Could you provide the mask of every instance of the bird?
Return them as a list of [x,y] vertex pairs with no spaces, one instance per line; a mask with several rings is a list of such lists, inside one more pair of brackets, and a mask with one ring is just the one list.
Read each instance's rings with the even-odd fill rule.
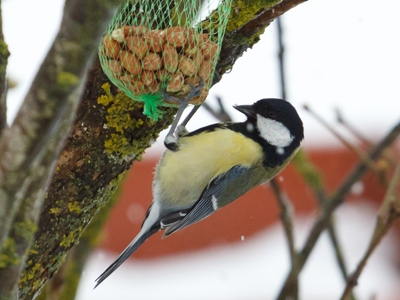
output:
[[153,194],[153,201],[148,210],[139,233],[112,264],[97,278],[95,288],[109,276],[135,251],[151,236],[160,230],[164,230],[164,238],[209,216],[221,208],[235,200],[253,188],[270,180],[283,170],[299,149],[304,136],[303,124],[295,108],[285,100],[273,98],[267,98],[256,101],[253,105],[238,105],[233,107],[248,118],[243,122],[225,122],[209,125],[191,132],[184,133],[179,138],[179,148],[172,151],[167,149],[157,164],[152,186]]

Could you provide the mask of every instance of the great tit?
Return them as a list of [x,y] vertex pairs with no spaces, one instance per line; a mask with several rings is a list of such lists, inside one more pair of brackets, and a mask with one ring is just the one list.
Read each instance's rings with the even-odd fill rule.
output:
[[302,122],[294,107],[284,99],[261,99],[252,105],[244,105],[233,107],[247,116],[247,121],[239,123],[227,122],[210,125],[186,134],[179,138],[179,148],[175,151],[166,150],[156,168],[152,189],[154,199],[148,211],[139,233],[119,256],[96,280],[96,287],[118,268],[138,247],[152,235],[160,230],[165,230],[163,237],[169,236],[173,233],[199,221],[209,216],[217,210],[228,204],[255,187],[270,180],[282,171],[297,151],[304,136]]

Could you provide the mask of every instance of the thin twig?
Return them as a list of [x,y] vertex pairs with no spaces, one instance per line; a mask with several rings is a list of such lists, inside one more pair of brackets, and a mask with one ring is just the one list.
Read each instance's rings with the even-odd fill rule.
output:
[[[331,197],[327,203],[320,217],[315,223],[311,232],[301,253],[302,255],[303,264],[304,264],[321,233],[326,227],[329,222],[330,221],[326,218],[331,216],[335,209],[343,203],[346,195],[350,192],[353,185],[367,172],[368,168],[367,164],[362,160],[355,169]],[[400,123],[398,123],[385,137],[381,142],[370,151],[370,159],[375,160],[379,157],[382,152],[394,142],[400,133]]]
[[[294,242],[293,229],[293,223],[292,219],[293,215],[293,208],[290,202],[285,194],[283,194],[278,183],[275,179],[271,179],[271,186],[281,210],[280,215],[281,220],[284,227],[290,253],[292,266],[296,263],[298,254],[295,250]],[[284,64],[285,66],[285,57],[284,55],[285,51],[283,35],[282,16],[276,19],[277,28],[278,46],[279,75],[280,79],[280,94],[281,98],[287,100],[286,83],[286,78]],[[298,287],[293,289],[293,297],[298,297]]]
[[335,110],[337,122],[341,124],[350,132],[356,137],[365,145],[369,147],[371,147],[373,143],[369,140],[351,124],[344,118],[342,113],[339,108],[336,108]]
[[[275,196],[280,207],[280,218],[285,232],[285,236],[287,241],[290,255],[291,262],[291,266],[294,267],[297,265],[298,257],[298,253],[295,248],[295,245],[293,231],[293,223],[292,219],[293,215],[293,208],[290,201],[287,197],[287,195],[282,192],[279,185],[276,180],[277,179],[272,179],[270,182],[272,190]],[[292,283],[285,296],[286,299],[298,299],[299,293],[299,283],[298,279],[292,281]]]
[[[335,227],[335,224],[333,216],[331,216],[329,221],[328,228],[328,234],[332,244],[339,267],[341,273],[344,280],[345,281],[347,281],[348,273],[347,269],[343,255],[342,247],[341,246],[338,239]],[[328,200],[325,192],[323,189],[319,188],[320,189],[314,189],[314,192],[316,196],[320,206],[322,208],[326,205]],[[352,294],[352,299],[356,298]]]
[[[278,183],[274,178],[270,182],[273,191],[280,207],[280,215],[281,221],[285,231],[285,234],[288,245],[291,261],[292,268],[294,268],[297,263],[298,258],[298,254],[295,249],[295,245],[293,231],[293,206],[292,208],[291,203],[287,198],[287,196],[283,194]],[[284,45],[283,36],[282,17],[278,17],[276,21],[277,26],[278,48],[278,58],[280,85],[280,94],[281,98],[287,100],[286,85],[286,79],[284,67],[284,61],[285,57],[284,55],[285,49]],[[290,288],[287,292],[286,297],[292,299],[298,299],[299,295],[299,283],[297,278],[295,281],[294,279]]]
[[[344,280],[347,281],[348,277],[348,272],[343,255],[342,248],[337,237],[336,228],[335,230],[334,224],[334,220],[332,217],[329,222],[328,231],[329,237],[333,246],[335,253],[336,258],[339,266],[339,269]],[[353,300],[356,297],[352,296]]]
[[348,141],[340,134],[329,124],[320,116],[309,107],[310,106],[305,105],[304,108],[307,111],[326,128],[344,145],[350,150],[358,156],[361,160],[366,162],[371,170],[372,170],[377,173],[379,172],[373,161],[371,160],[366,152],[359,148],[354,146]]
[[381,206],[380,213],[377,219],[374,232],[370,242],[369,246],[354,272],[352,274],[347,281],[345,289],[342,295],[341,300],[347,299],[353,288],[357,283],[358,279],[364,268],[369,258],[377,246],[396,220],[400,217],[400,195],[398,190],[400,179],[400,164],[398,164],[394,174],[387,190],[385,197]]
[[[279,51],[278,55],[279,61],[280,79],[281,95],[282,99],[287,99],[286,86],[285,73],[284,52],[285,50],[283,40],[283,31],[281,17],[277,19],[278,39]],[[347,279],[347,270],[339,241],[335,229],[334,219],[330,217],[330,221],[328,227],[328,232],[341,273],[345,282]],[[291,228],[291,224],[283,218],[291,218],[286,213],[287,208],[285,206],[285,202],[277,196],[278,202],[281,207],[281,217],[285,230],[291,255],[292,266],[296,265],[298,253],[294,252],[293,239]],[[320,207],[324,206],[326,202],[326,195],[322,184],[313,184],[311,185],[318,200]],[[298,281],[293,280],[293,284],[291,286],[290,292],[285,295],[291,297],[298,297]],[[319,173],[312,177],[322,177]],[[274,188],[274,182],[271,182],[271,186]],[[353,294],[351,298],[355,299]]]
[[[222,49],[219,60],[216,67],[216,71],[221,75],[231,69],[237,59],[242,56],[245,51],[253,46],[258,39],[259,36],[270,23],[283,14],[298,5],[306,1],[307,0],[283,0],[273,6],[269,6],[264,3],[260,9],[254,9],[258,6],[257,2],[252,2],[256,5],[248,5],[238,4],[244,1],[234,0],[232,6],[232,11],[230,20],[228,22],[227,29],[222,46]],[[231,30],[232,26],[236,23],[244,24],[232,31]],[[237,13],[234,9],[236,7],[241,7]],[[238,16],[238,18],[234,18],[231,16]],[[257,36],[257,40],[253,38]]]
[[[298,263],[295,268],[292,268],[282,288],[278,299],[284,299],[285,290],[290,288],[294,279],[296,279],[298,275],[304,266],[322,231],[328,227],[330,218],[333,213],[345,200],[345,196],[351,191],[351,187],[367,172],[368,166],[363,160],[358,165],[338,189],[330,198],[319,217],[314,224],[310,232],[305,244],[300,253]],[[369,153],[370,159],[374,161],[380,156],[382,152],[394,142],[400,133],[400,123],[398,123]]]
[[[385,151],[382,156],[378,163],[372,164],[372,170],[377,174],[379,182],[385,187],[387,188],[389,180],[388,177],[389,176],[386,171],[388,170],[388,166],[396,163],[397,159],[393,154],[393,153],[389,151]],[[362,134],[344,118],[340,110],[336,107],[336,116],[338,123],[342,124],[345,128],[361,141],[361,147],[368,148],[372,147],[373,143],[369,140]],[[359,148],[351,146],[351,150],[362,159],[365,157],[365,151],[367,150],[362,150]]]
[[283,42],[283,30],[281,21],[282,17],[280,17],[276,19],[278,35],[278,44],[279,50],[278,54],[279,64],[280,84],[281,92],[281,98],[283,99],[287,99],[286,85],[285,74],[284,68],[285,68],[284,56],[285,48]]
[[217,96],[216,99],[218,104],[219,110],[215,110],[205,102],[202,105],[202,107],[206,109],[211,115],[222,122],[232,121],[232,119],[228,113],[226,111],[221,97]]
[[293,223],[292,219],[293,215],[293,208],[291,202],[285,193],[283,193],[276,179],[272,179],[270,182],[271,187],[274,194],[280,207],[280,216],[285,232],[286,238],[288,243],[289,249],[292,265],[296,263],[297,255],[295,248],[295,245],[293,231]]
[[[325,192],[321,173],[309,160],[305,154],[304,151],[300,151],[296,157],[294,161],[297,169],[302,175],[306,182],[313,191],[317,199],[319,205],[322,209],[326,204],[328,200]],[[333,246],[336,258],[341,273],[345,282],[347,281],[347,274],[348,274],[344,259],[343,254],[342,248],[337,237],[334,220],[332,216],[329,221],[328,227],[328,231],[329,237]],[[352,299],[355,299],[354,295],[352,295]]]

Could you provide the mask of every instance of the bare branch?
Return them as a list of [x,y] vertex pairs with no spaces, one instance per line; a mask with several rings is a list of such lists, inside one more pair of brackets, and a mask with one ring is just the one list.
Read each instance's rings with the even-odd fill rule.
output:
[[335,110],[337,122],[341,124],[350,132],[356,137],[364,144],[362,145],[370,146],[368,147],[372,146],[372,142],[368,139],[351,124],[345,119],[340,109],[338,108],[335,109]]
[[232,6],[232,12],[227,27],[227,31],[225,35],[220,57],[216,68],[217,72],[221,75],[232,69],[235,62],[238,58],[242,56],[244,52],[258,42],[260,36],[264,31],[264,30],[270,23],[283,14],[298,5],[306,1],[307,0],[285,0],[281,1],[277,1],[275,6],[273,2],[261,4],[258,8],[257,5],[247,5],[246,2],[240,1],[233,1]]
[[[335,226],[332,216],[328,226],[328,233],[335,252],[336,259],[338,263],[339,267],[339,269],[344,280],[345,281],[349,280],[348,279],[348,271],[345,262],[343,254],[342,248],[337,237],[336,229],[335,228],[334,224]],[[355,295],[351,295],[351,299],[355,299]]]
[[[285,235],[288,244],[291,263],[292,268],[296,268],[297,263],[298,259],[298,253],[295,248],[295,244],[293,232],[293,208],[290,201],[287,197],[281,190],[279,185],[275,179],[271,179],[270,183],[274,194],[280,207],[280,218],[284,227]],[[294,300],[299,298],[299,282],[298,277],[292,279],[290,287],[285,291],[285,299],[292,299]]]
[[206,109],[211,115],[221,122],[233,121],[232,120],[232,119],[228,113],[226,111],[221,97],[217,97],[216,99],[219,107],[219,111],[215,110],[205,102],[202,105],[202,107]]
[[[281,218],[284,225],[291,255],[292,267],[296,269],[296,265],[298,256],[294,249],[294,243],[291,229],[292,227],[291,217],[288,213],[288,207],[284,200],[278,196],[278,189],[275,193],[281,208]],[[283,99],[287,99],[284,60],[284,52],[285,50],[283,38],[283,27],[281,23],[281,18],[277,18],[278,39],[279,51],[278,55],[280,71],[280,78],[281,96]],[[329,236],[332,243],[341,272],[345,281],[347,280],[347,271],[342,252],[341,247],[337,238],[334,221],[332,217],[329,223],[328,230]],[[308,175],[311,171],[313,174],[312,178],[320,178],[318,181],[322,183],[315,185],[316,184],[309,185],[312,187],[320,206],[323,207],[326,202],[326,197],[322,182],[322,176],[314,167],[310,167],[307,172],[302,172],[303,177],[307,180]],[[293,278],[293,282],[290,286],[290,290],[285,292],[285,297],[298,298],[298,278]],[[303,160],[302,164],[311,165],[311,161],[307,160],[305,155],[302,155]],[[274,190],[278,187],[276,182],[272,181],[271,183]],[[305,169],[304,165],[299,169],[304,171]]]
[[367,164],[370,169],[377,173],[378,173],[378,169],[376,167],[374,163],[369,157],[367,153],[361,149],[355,146],[354,146],[348,141],[340,134],[329,124],[320,116],[315,112],[308,106],[304,106],[305,109],[316,119],[335,136],[344,146],[354,153],[363,161]]
[[280,216],[285,232],[286,237],[289,247],[289,249],[292,265],[296,265],[297,255],[295,248],[295,245],[293,233],[293,208],[291,203],[286,194],[282,192],[280,186],[275,178],[270,181],[271,188],[274,194],[280,207]]
[[356,286],[358,279],[366,264],[369,258],[382,239],[394,223],[400,216],[400,164],[398,164],[388,188],[379,213],[372,238],[368,247],[364,255],[354,271],[348,279],[345,289],[341,297],[342,300],[346,300],[351,292],[354,286]]
[[[368,169],[368,165],[362,160],[359,164],[333,195],[332,195],[322,211],[319,217],[314,224],[303,248],[300,254],[296,268],[292,268],[281,290],[279,297],[279,299],[285,299],[283,297],[285,290],[290,288],[294,278],[296,278],[304,266],[321,233],[326,229],[329,224],[330,218],[333,213],[345,200],[346,195],[350,192],[352,186],[365,174]],[[374,161],[382,154],[382,152],[394,142],[400,133],[400,123],[398,123],[385,137],[382,141],[369,152],[370,159]]]
[[279,51],[278,55],[279,63],[280,84],[281,92],[281,98],[286,100],[287,98],[286,84],[285,69],[285,60],[284,56],[285,50],[283,39],[283,28],[281,18],[280,16],[276,21],[278,34],[278,43]]
[[[307,156],[304,152],[300,150],[298,154],[294,159],[294,163],[298,171],[299,171],[303,178],[313,191],[318,202],[320,209],[323,210],[326,205],[328,200],[324,189],[323,178],[322,174],[310,161]],[[337,237],[334,220],[331,215],[328,226],[328,232],[335,254],[341,273],[345,281],[347,280],[347,274],[348,274],[343,255],[339,241]]]

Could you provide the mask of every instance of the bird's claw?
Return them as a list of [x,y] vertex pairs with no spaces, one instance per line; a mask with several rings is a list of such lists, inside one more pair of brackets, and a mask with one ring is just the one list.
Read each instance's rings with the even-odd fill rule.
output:
[[180,148],[179,147],[178,139],[172,135],[167,135],[164,141],[164,143],[165,147],[171,151],[176,151]]
[[185,126],[181,124],[181,125],[178,126],[175,132],[176,136],[179,138],[187,134],[188,132],[188,131]]

